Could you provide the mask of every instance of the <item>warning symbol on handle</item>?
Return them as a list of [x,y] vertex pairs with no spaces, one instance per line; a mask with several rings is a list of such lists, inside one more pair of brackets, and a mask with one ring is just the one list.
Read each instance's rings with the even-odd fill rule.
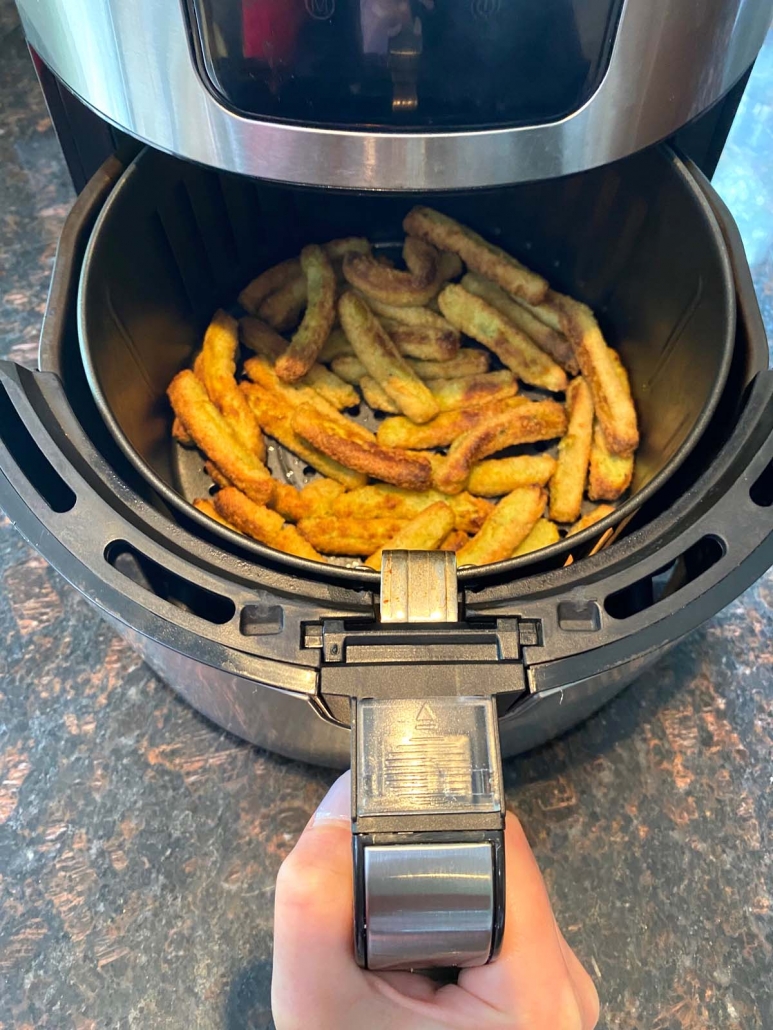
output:
[[305,0],[305,6],[309,15],[316,20],[328,20],[335,13],[335,0]]
[[417,714],[415,721],[415,729],[425,732],[433,732],[437,731],[438,723],[437,717],[434,712],[429,703],[424,703]]
[[483,20],[487,20],[499,13],[501,6],[501,0],[472,0],[471,5],[473,17]]

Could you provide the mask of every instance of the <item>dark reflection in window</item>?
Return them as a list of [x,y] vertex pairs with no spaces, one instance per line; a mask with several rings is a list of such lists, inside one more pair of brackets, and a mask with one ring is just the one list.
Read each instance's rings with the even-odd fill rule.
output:
[[536,123],[554,120],[576,110],[595,90],[606,67],[622,0],[347,0],[191,0],[200,37],[204,68],[215,88],[233,107],[252,115],[321,125],[402,129],[441,129]]

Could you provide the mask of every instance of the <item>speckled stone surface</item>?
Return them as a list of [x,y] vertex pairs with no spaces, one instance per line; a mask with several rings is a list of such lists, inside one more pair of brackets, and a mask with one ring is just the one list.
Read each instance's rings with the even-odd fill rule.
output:
[[[250,1028],[268,1028],[273,882],[279,866],[334,774],[272,757],[223,734],[177,699],[0,517],[0,1030],[43,1028]],[[507,798],[523,819],[549,883],[560,924],[597,981],[608,1030],[767,1030],[773,1026],[773,875],[770,794],[773,777],[773,578],[770,574],[592,720],[556,743],[506,764]],[[72,196],[23,44],[6,0],[0,0],[0,355],[32,365],[56,240]],[[769,329],[773,327],[773,45],[767,46],[716,179],[742,225]]]

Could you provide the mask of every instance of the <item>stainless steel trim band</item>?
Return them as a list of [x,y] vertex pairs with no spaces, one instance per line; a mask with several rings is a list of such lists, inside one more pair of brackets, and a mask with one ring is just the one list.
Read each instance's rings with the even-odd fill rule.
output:
[[223,107],[202,82],[192,57],[181,0],[17,0],[28,40],[45,62],[71,90],[107,120],[160,149],[197,162],[247,175],[319,186],[421,191],[489,186],[559,176],[611,162],[667,136],[718,100],[754,60],[772,18],[773,0],[725,0],[710,5],[672,0],[626,0],[607,73],[595,95],[575,114],[552,124],[471,132],[415,133],[372,133],[325,129],[247,119]]

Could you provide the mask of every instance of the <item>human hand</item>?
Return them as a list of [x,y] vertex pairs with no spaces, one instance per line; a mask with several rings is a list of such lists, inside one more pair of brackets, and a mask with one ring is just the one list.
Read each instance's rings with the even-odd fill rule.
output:
[[277,1030],[491,1030],[594,1030],[600,1009],[594,984],[558,929],[541,873],[518,820],[508,813],[505,835],[507,890],[505,933],[500,956],[488,966],[460,970],[457,984],[440,985],[415,972],[367,972],[356,965],[352,942],[353,902],[350,808],[350,777],[347,772],[332,787],[280,870],[276,885],[272,1007]]

